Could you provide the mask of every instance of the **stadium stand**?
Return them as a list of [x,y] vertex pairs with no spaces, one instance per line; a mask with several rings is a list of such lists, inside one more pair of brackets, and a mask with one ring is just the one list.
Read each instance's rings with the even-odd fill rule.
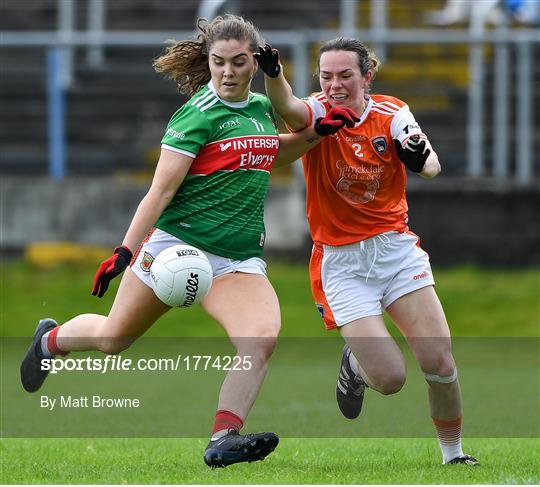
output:
[[[161,45],[154,48],[109,47],[105,49],[105,63],[100,68],[88,67],[84,48],[75,48],[74,81],[67,94],[67,123],[69,174],[107,174],[121,170],[140,170],[155,162],[156,148],[167,120],[185,98],[176,93],[172,83],[163,81],[151,68],[152,59],[161,51]],[[407,101],[422,125],[427,130],[445,165],[445,175],[464,175],[467,111],[468,60],[469,46],[465,44],[392,45],[387,49],[383,67],[376,81],[374,91],[393,94]],[[45,48],[1,47],[0,54],[2,73],[0,80],[0,142],[1,154],[0,167],[5,174],[47,174],[47,117]],[[192,30],[199,3],[195,0],[184,0],[180,2],[133,0],[106,2],[106,28],[115,31]],[[310,0],[298,0],[292,5],[288,0],[273,0],[271,9],[263,2],[236,2],[237,12],[251,19],[263,30],[315,28],[337,28],[339,20],[339,2],[319,2],[316,9]],[[6,0],[0,4],[0,30],[54,30],[57,25],[57,0]],[[425,12],[442,7],[442,0],[428,0],[414,4],[393,0],[388,0],[388,21],[391,28],[417,28]],[[358,3],[358,27],[369,27],[371,2]],[[87,2],[77,1],[75,28],[84,29],[86,25]],[[492,83],[487,83],[484,119],[487,124],[491,119]],[[280,47],[287,73],[291,75],[294,69],[289,50]],[[485,48],[486,79],[491,80],[491,52]],[[540,113],[540,97],[537,91],[534,101],[535,112]],[[488,157],[492,139],[486,133],[485,146]],[[317,54],[317,45],[311,51],[313,69]],[[261,76],[254,88],[263,90]],[[539,147],[540,135],[536,133],[535,148]],[[540,55],[538,44],[532,57]],[[536,64],[536,76],[540,71],[540,65]],[[313,79],[312,90],[318,89]]]
[[[32,242],[68,241],[94,245],[113,246],[145,191],[159,152],[159,142],[169,117],[186,99],[152,70],[152,59],[162,50],[161,44],[151,48],[136,46],[106,48],[103,66],[89,66],[85,48],[75,48],[74,77],[67,92],[68,180],[56,181],[48,177],[46,47],[8,47],[0,41],[0,166],[4,206],[0,244],[3,254],[19,252]],[[533,178],[520,185],[510,178],[473,178],[466,176],[469,73],[469,44],[434,43],[387,45],[383,66],[375,83],[374,92],[393,94],[407,101],[437,149],[444,166],[443,174],[433,182],[411,177],[408,189],[413,229],[419,233],[437,264],[473,263],[483,265],[537,266],[540,261],[537,226],[530,224],[538,207],[540,132],[537,127],[540,110],[540,91],[532,89],[533,137]],[[304,215],[303,182],[291,176],[290,172],[275,171],[267,202],[268,251],[303,259],[311,253]],[[199,3],[195,0],[107,0],[106,29],[114,31],[157,31],[192,30]],[[338,0],[319,2],[308,0],[272,0],[272,9],[263,1],[236,0],[237,12],[253,20],[263,30],[338,29],[340,16]],[[56,31],[58,0],[3,0],[0,4],[0,31]],[[441,10],[444,0],[387,0],[389,28],[414,30],[424,26],[425,12]],[[487,176],[491,176],[493,109],[493,48],[484,48],[485,87],[482,118],[486,125],[484,142]],[[510,48],[509,147],[510,175],[516,160],[516,109],[519,75],[519,54],[514,43]],[[361,31],[370,27],[371,1],[358,1],[357,26]],[[77,0],[75,30],[86,29],[89,0]],[[295,68],[290,47],[278,45],[288,79],[293,79]],[[311,68],[315,72],[318,47],[315,43],[309,49]],[[540,42],[532,45],[531,60],[540,58]],[[540,64],[532,62],[532,77],[540,78]],[[261,74],[253,85],[258,92],[264,89]],[[508,232],[508,221],[520,232]],[[310,89],[319,89],[314,78]],[[92,201],[92,211],[88,211],[87,201]],[[121,177],[78,177],[120,175]]]

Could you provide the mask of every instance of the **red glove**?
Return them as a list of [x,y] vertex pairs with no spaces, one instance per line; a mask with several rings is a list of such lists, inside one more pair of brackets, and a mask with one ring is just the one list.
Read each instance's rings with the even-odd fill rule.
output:
[[108,288],[110,281],[118,275],[122,273],[129,264],[133,255],[129,248],[125,246],[115,247],[113,255],[101,263],[95,275],[94,279],[92,295],[102,298]]
[[334,134],[345,126],[352,128],[360,119],[356,113],[350,108],[333,107],[326,115],[324,118],[318,118],[315,123],[314,129],[317,134],[321,136],[326,136]]

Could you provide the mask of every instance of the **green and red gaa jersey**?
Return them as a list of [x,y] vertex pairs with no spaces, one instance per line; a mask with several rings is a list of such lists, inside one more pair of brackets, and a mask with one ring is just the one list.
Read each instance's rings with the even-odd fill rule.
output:
[[279,139],[270,102],[263,94],[251,93],[245,102],[228,102],[219,98],[211,83],[203,87],[181,108],[172,116],[162,141],[162,148],[184,154],[194,158],[188,174],[171,202],[158,220],[156,227],[173,235],[189,244],[215,254],[239,260],[261,255],[265,239],[264,214],[264,202],[268,188],[270,172],[279,149]]

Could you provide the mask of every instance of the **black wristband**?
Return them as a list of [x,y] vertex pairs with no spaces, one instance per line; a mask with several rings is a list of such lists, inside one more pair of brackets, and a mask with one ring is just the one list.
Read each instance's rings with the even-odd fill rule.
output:
[[426,144],[425,139],[417,144],[416,145],[416,150],[412,150],[411,148],[403,148],[400,141],[394,138],[394,142],[398,156],[402,163],[411,171],[417,173],[422,172],[426,161],[431,151],[425,148]]

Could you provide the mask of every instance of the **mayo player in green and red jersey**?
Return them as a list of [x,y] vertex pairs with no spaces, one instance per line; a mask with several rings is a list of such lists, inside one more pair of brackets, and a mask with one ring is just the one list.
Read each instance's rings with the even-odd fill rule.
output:
[[35,392],[40,388],[48,372],[41,369],[41,360],[74,351],[97,350],[114,355],[125,349],[170,308],[158,299],[151,288],[149,273],[151,262],[164,249],[182,242],[196,246],[206,254],[213,268],[214,283],[202,306],[226,331],[239,356],[251,356],[251,369],[228,372],[221,389],[211,439],[203,457],[209,467],[223,467],[234,463],[261,460],[274,450],[279,440],[275,433],[239,434],[240,430],[254,402],[266,373],[281,325],[278,298],[266,275],[266,265],[261,258],[265,237],[263,210],[271,168],[277,165],[290,163],[319,142],[320,137],[334,133],[345,125],[352,126],[358,119],[352,110],[337,109],[318,119],[314,127],[295,134],[278,135],[271,105],[265,96],[250,92],[251,81],[258,67],[254,54],[263,42],[254,26],[240,17],[228,15],[209,22],[199,20],[200,33],[196,40],[175,42],[154,63],[155,69],[176,81],[180,90],[190,95],[190,100],[171,118],[162,141],[161,153],[150,189],[139,205],[122,243],[97,270],[92,294],[102,298],[111,280],[126,269],[109,315],[85,314],[77,316],[60,326],[52,319],[40,320],[33,341],[21,365],[21,380],[26,391]]
[[250,92],[246,100],[231,102],[220,98],[212,81],[204,86],[179,110],[173,115],[162,141],[162,148],[194,159],[180,189],[157,222],[156,227],[177,237],[190,244],[215,254],[241,260],[261,256],[265,237],[263,217],[264,200],[268,186],[270,171],[276,159],[280,145],[270,102],[265,96]]

